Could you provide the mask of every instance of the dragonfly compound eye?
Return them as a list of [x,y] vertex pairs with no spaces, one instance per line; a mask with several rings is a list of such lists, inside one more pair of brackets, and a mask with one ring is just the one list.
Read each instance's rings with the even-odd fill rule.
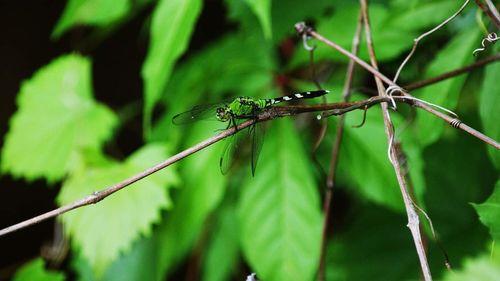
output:
[[216,116],[219,121],[225,122],[229,121],[231,117],[228,111],[228,108],[224,107],[218,107],[216,110]]

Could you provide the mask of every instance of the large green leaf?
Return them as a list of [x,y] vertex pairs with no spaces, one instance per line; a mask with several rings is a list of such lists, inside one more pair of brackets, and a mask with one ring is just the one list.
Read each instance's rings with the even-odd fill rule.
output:
[[218,214],[217,219],[210,237],[211,237],[209,244],[206,249],[206,253],[204,257],[202,276],[202,280],[207,281],[218,281],[231,280],[230,278],[232,273],[236,272],[237,264],[239,260],[239,240],[238,221],[236,213],[235,206],[226,203],[222,209]]
[[[140,235],[150,236],[152,224],[160,220],[160,210],[172,206],[167,191],[167,186],[175,184],[177,180],[171,167],[167,170],[156,173],[111,196],[98,204],[88,207],[75,210],[62,216],[67,231],[76,247],[81,250],[82,254],[87,260],[97,276],[101,276],[105,269],[117,258],[120,253],[128,250],[134,240],[138,239]],[[67,204],[83,197],[95,191],[119,182],[165,159],[167,154],[163,145],[150,144],[133,154],[124,163],[110,163],[101,167],[90,167],[73,175],[65,182],[57,199],[60,205]]]
[[108,108],[95,102],[92,97],[91,80],[91,64],[89,59],[76,55],[67,55],[56,59],[47,66],[37,71],[31,79],[23,83],[17,101],[19,109],[11,119],[10,126],[2,152],[2,170],[19,177],[24,177],[30,180],[43,177],[51,181],[61,179],[68,170],[72,159],[82,150],[98,150],[104,141],[110,137],[117,120],[115,116]]
[[[174,208],[168,213],[162,224],[155,233],[155,237],[158,241],[158,249],[159,255],[157,261],[162,276],[170,273],[174,268],[190,251],[204,226],[205,219],[219,204],[225,192],[225,178],[220,172],[219,165],[219,161],[221,153],[220,146],[216,145],[205,149],[185,159],[181,163],[181,174],[184,181],[181,188],[174,198]],[[209,124],[199,124],[198,126],[194,126],[189,137],[188,143],[193,144],[208,136],[213,133],[218,124],[214,127]]]
[[49,271],[45,269],[44,261],[40,258],[36,258],[22,266],[16,273],[12,281],[61,281],[65,280],[64,273],[60,272]]
[[[478,37],[479,33],[476,27],[464,30],[453,39],[438,53],[436,57],[428,67],[425,73],[425,77],[433,77],[448,71],[451,71],[472,61],[472,50],[477,47]],[[424,88],[413,93],[417,97],[424,100],[444,107],[451,110],[456,108],[461,90],[465,82],[465,76],[459,76]],[[422,143],[427,145],[437,140],[442,133],[444,126],[449,126],[442,120],[422,110],[417,110],[417,117],[415,125],[418,129],[417,133]],[[425,45],[420,45],[421,48]]]
[[[423,155],[425,163],[424,171],[427,187],[425,196],[426,210],[432,221],[438,236],[451,260],[453,266],[465,257],[477,255],[488,242],[489,236],[486,228],[482,226],[475,211],[471,206],[469,202],[484,202],[491,193],[493,187],[498,179],[498,172],[492,166],[488,158],[484,144],[472,138],[459,135],[455,138],[441,139],[426,148]],[[430,261],[434,261],[435,268],[442,269],[442,262],[435,264],[443,259],[437,248],[436,251],[429,251]]]
[[473,204],[474,207],[479,215],[481,222],[489,228],[491,236],[495,240],[500,241],[500,181],[497,181],[495,189],[493,193],[484,203],[478,204]]
[[321,238],[322,217],[319,208],[319,199],[311,169],[311,164],[289,119],[273,121],[274,125],[269,130],[262,152],[256,176],[246,182],[243,187],[239,209],[241,230],[240,234],[243,252],[250,266],[262,280],[312,280],[317,270]]
[[267,39],[271,39],[272,35],[271,18],[271,7],[272,1],[270,0],[245,0],[257,17],[258,18],[262,28],[264,35]]
[[145,101],[144,102],[144,122],[146,133],[149,133],[149,124],[153,108],[160,98],[169,79],[173,68],[177,60],[185,51],[202,7],[202,0],[160,0],[153,13],[150,33],[151,37],[149,49],[147,56],[142,69],[142,75],[144,82]]
[[129,0],[69,0],[62,15],[53,31],[51,36],[54,38],[58,38],[65,32],[76,25],[86,25],[105,26],[118,20],[127,14],[130,8]]
[[[485,67],[485,75],[480,95],[479,108],[479,112],[484,131],[485,134],[497,141],[500,141],[500,116],[499,112],[500,102],[500,89],[497,85],[500,71],[500,63],[496,63],[492,64]],[[492,147],[488,146],[489,154],[491,159],[498,169],[500,169],[500,151]],[[496,48],[496,50],[500,50],[500,48]]]

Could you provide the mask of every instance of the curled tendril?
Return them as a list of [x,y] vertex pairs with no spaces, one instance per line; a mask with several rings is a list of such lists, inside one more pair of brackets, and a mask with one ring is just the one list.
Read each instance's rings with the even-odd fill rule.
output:
[[389,142],[388,146],[387,153],[388,158],[393,165],[396,165],[395,159],[393,159],[392,155],[391,150],[394,144],[395,134],[395,129],[393,125],[390,125],[390,135]]
[[455,118],[453,119],[448,123],[453,127],[456,128],[460,128],[459,127],[462,123],[462,121],[457,118]]
[[362,109],[364,110],[363,117],[361,123],[357,125],[354,125],[351,127],[356,128],[360,128],[365,124],[366,118],[368,107],[369,106],[366,106]]
[[500,39],[496,33],[492,32],[493,33],[488,34],[486,38],[483,39],[481,43],[482,47],[480,48],[478,48],[473,51],[473,55],[475,56],[480,52],[484,51],[486,49],[485,42],[489,42],[490,44],[494,44],[496,41]]
[[303,33],[302,35],[303,45],[306,50],[310,52],[311,52],[316,48],[313,46],[308,45],[307,41],[311,38],[311,37],[306,34],[308,33]]
[[390,85],[386,90],[386,95],[391,99],[391,103],[393,110],[397,110],[396,102],[395,101],[393,97],[393,94],[397,92],[402,93],[404,93],[404,90],[400,87],[396,85]]

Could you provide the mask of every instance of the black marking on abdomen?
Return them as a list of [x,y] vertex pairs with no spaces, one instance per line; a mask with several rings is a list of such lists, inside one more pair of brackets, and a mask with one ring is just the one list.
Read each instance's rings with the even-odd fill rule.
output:
[[314,90],[316,91],[311,91],[293,94],[285,96],[272,99],[268,100],[271,105],[285,101],[291,101],[295,100],[313,98],[325,95],[326,94],[330,92],[327,90]]

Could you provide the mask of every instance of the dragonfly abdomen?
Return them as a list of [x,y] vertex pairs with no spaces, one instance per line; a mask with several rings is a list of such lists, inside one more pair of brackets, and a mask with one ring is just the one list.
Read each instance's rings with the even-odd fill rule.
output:
[[289,95],[272,99],[266,100],[269,105],[273,105],[282,102],[295,101],[293,100],[306,99],[313,98],[325,95],[326,94],[330,92],[327,90],[317,90],[315,91],[310,91],[299,93]]

